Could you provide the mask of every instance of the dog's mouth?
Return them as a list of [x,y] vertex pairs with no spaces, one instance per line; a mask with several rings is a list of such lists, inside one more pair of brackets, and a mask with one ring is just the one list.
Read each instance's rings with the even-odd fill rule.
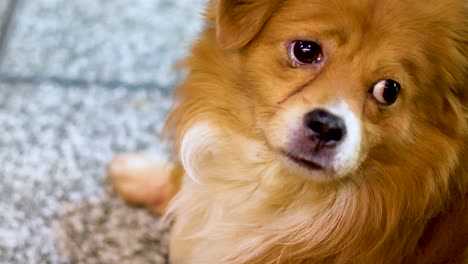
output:
[[324,167],[315,161],[313,160],[301,157],[298,156],[286,151],[282,150],[281,153],[290,160],[299,165],[307,169],[316,171],[317,170],[322,170],[325,168]]

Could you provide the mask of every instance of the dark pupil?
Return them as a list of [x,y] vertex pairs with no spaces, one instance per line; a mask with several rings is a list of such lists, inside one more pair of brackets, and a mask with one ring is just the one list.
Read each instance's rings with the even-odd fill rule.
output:
[[316,42],[306,41],[297,41],[294,46],[294,54],[295,56],[300,62],[309,64],[317,62],[320,58],[322,52],[320,47]]
[[400,84],[397,82],[393,80],[387,80],[386,83],[386,87],[383,94],[383,97],[388,104],[393,104],[396,100],[398,96],[398,94],[400,90]]

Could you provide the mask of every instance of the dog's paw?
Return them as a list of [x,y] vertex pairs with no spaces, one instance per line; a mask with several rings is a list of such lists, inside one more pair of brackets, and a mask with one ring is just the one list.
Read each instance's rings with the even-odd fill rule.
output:
[[155,160],[144,154],[127,154],[117,156],[112,160],[107,169],[107,173],[114,189],[118,193],[128,202],[133,204],[146,206],[158,214],[163,214],[169,202],[179,189],[178,182],[174,177],[181,177],[174,172],[178,169],[172,164]]

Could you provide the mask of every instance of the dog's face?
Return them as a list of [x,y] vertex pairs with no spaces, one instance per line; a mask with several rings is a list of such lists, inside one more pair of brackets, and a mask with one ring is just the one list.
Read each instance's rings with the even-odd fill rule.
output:
[[[450,0],[425,2],[398,0],[325,1],[317,0],[289,0],[285,1],[261,1],[235,6],[234,2],[246,1],[225,1],[218,24],[218,37],[228,47],[243,47],[243,61],[246,95],[254,99],[255,126],[263,133],[267,147],[281,157],[282,162],[288,169],[320,181],[329,181],[352,175],[371,162],[400,163],[407,157],[404,153],[420,154],[423,162],[433,159],[430,144],[441,144],[459,135],[464,121],[460,111],[460,87],[456,82],[466,78],[466,68],[460,65],[466,62],[466,54],[454,44],[459,36],[453,22],[459,19],[454,11],[464,8],[464,0]],[[244,19],[237,25],[235,19]]]
[[178,216],[178,226],[200,226],[189,231],[188,237],[210,237],[208,246],[219,246],[214,241],[228,241],[219,245],[230,257],[231,263],[281,263],[283,254],[294,263],[316,262],[325,263],[378,263],[390,258],[397,263],[419,242],[409,237],[419,237],[425,222],[441,211],[455,189],[466,185],[467,128],[468,84],[468,14],[465,0],[212,0],[213,7],[208,12],[208,25],[186,61],[192,71],[176,93],[178,103],[169,120],[169,128],[175,130],[179,156],[188,177],[176,206],[184,217]]

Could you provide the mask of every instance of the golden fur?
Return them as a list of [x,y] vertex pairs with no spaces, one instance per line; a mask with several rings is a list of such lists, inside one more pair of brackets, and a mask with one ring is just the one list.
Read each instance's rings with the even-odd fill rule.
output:
[[[464,0],[439,0],[417,1],[395,0],[284,0],[247,0],[243,1],[213,0],[207,15],[207,26],[185,62],[191,73],[176,92],[176,105],[169,119],[166,132],[175,137],[175,150],[188,174],[169,211],[176,221],[171,236],[171,264],[195,263],[263,264],[284,263],[383,264],[406,263],[467,263],[465,251],[468,247],[468,113],[468,2]],[[300,114],[336,98],[346,100],[362,122],[362,144],[357,165],[345,175],[325,181],[310,180],[281,160],[279,150],[290,128],[288,121],[297,118],[290,109]],[[284,42],[306,36],[318,38],[331,55],[325,68],[321,72],[290,67]],[[368,90],[374,81],[386,76],[396,76],[402,82],[402,93],[395,105],[384,107],[378,105],[368,96]]]

